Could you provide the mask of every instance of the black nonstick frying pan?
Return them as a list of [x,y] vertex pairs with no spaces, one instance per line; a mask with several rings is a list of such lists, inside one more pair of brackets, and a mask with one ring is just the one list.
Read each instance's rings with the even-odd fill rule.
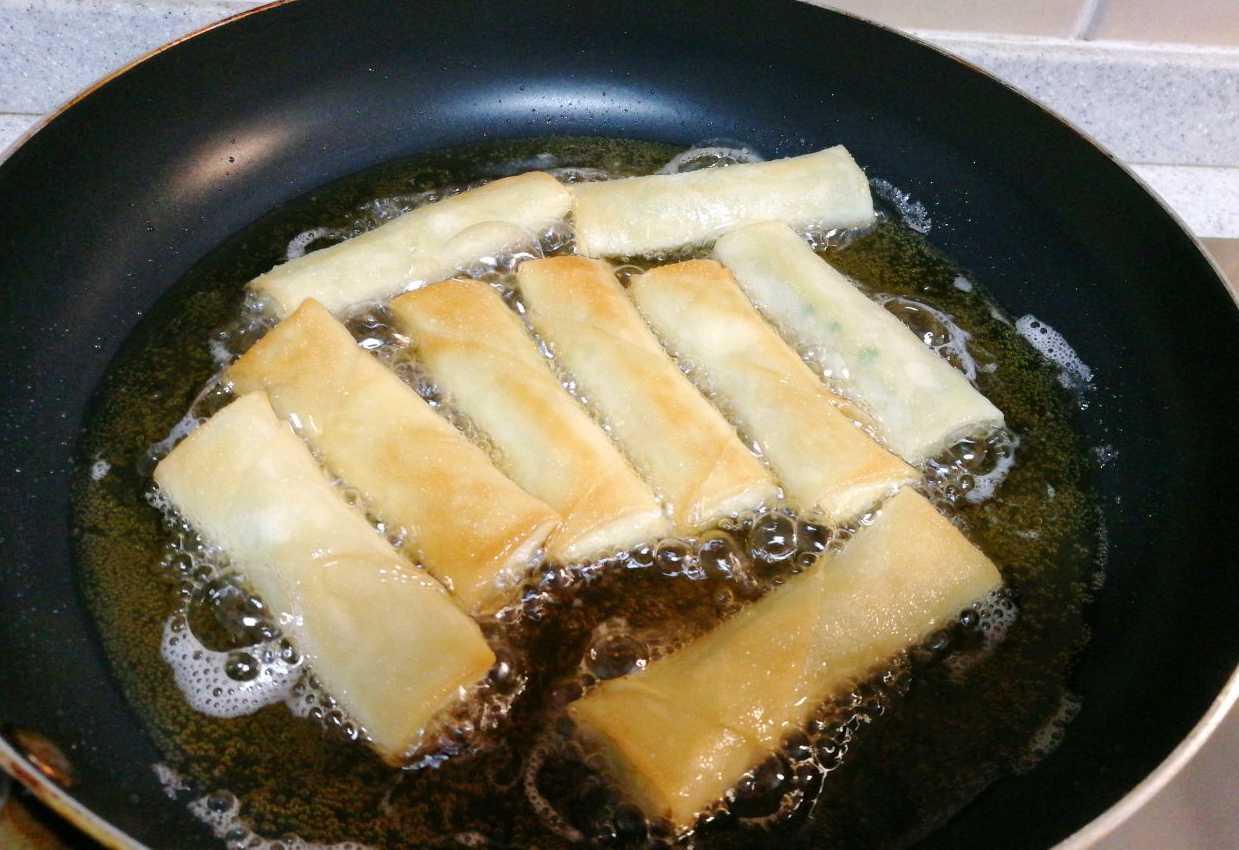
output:
[[[1201,719],[1239,662],[1239,489],[1232,456],[1239,439],[1239,314],[1214,270],[1182,228],[1111,158],[1057,119],[980,72],[918,43],[858,20],[787,0],[657,2],[297,0],[249,14],[164,50],[97,87],[58,114],[0,166],[0,494],[0,722],[5,732],[1,761],[55,807],[110,845],[190,848],[219,846],[179,805],[168,802],[150,766],[160,758],[114,682],[80,598],[71,547],[69,485],[84,410],[112,355],[166,289],[218,244],[271,209],[343,176],[420,151],[487,139],[556,134],[638,138],[687,145],[706,138],[742,138],[772,158],[844,143],[864,166],[928,205],[934,243],[985,283],[1012,314],[1034,313],[1064,334],[1098,378],[1083,436],[1089,445],[1113,445],[1118,458],[1096,473],[1108,531],[1108,577],[1093,614],[1094,636],[1071,683],[1084,705],[1061,748],[1030,773],[1000,781],[923,844],[927,847],[1047,848],[1079,831],[1149,776]],[[75,784],[63,790],[24,757],[33,740],[53,743],[71,765]]]

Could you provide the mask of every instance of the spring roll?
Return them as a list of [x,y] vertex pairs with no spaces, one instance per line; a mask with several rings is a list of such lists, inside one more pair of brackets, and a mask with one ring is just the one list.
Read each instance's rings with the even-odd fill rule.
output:
[[773,751],[829,699],[843,695],[931,633],[952,623],[962,611],[998,588],[1002,580],[995,566],[924,498],[905,488],[885,504],[873,525],[863,528],[838,555],[822,557],[816,565],[741,611],[702,638],[626,677],[607,681],[568,708],[583,738],[601,754],[607,773],[649,817],[668,817],[680,830],[692,826],[695,818]]
[[699,368],[709,389],[743,433],[757,445],[779,479],[788,498],[803,509],[820,508],[832,522],[849,521],[884,494],[918,478],[917,472],[876,443],[835,406],[841,402],[752,307],[727,270],[712,260],[694,260],[654,269],[636,279],[629,290],[641,313],[677,356]]
[[546,539],[558,524],[559,516],[542,501],[526,493],[496,469],[486,454],[430,408],[426,401],[374,357],[356,345],[348,330],[314,299],[306,299],[297,310],[266,335],[229,369],[227,377],[240,394],[264,389],[278,415],[300,425],[299,432],[320,454],[327,468],[362,493],[368,508],[385,523],[403,528],[421,564],[447,587],[467,611],[492,612],[505,601],[504,589],[516,584],[532,564]]
[[314,298],[337,315],[355,303],[384,299],[421,284],[437,281],[454,274],[459,266],[535,239],[541,231],[565,217],[573,203],[568,189],[546,173],[534,172],[502,179],[408,212],[364,234],[276,266],[250,283],[251,290],[267,299],[270,311],[280,319],[293,311],[305,298]]
[[206,422],[176,447],[155,469],[155,481],[176,509],[210,545],[221,549],[261,598],[288,638],[298,649],[328,692],[364,727],[383,759],[395,765],[420,743],[422,733],[441,710],[458,700],[458,690],[483,678],[495,660],[476,623],[460,610],[438,582],[410,564],[335,491],[302,441],[275,414],[263,392],[242,396]]
[[452,404],[464,412],[498,446],[498,466],[522,488],[546,502],[562,516],[562,524],[546,544],[554,560],[578,561],[668,535],[671,528],[650,488],[642,482],[603,431],[559,383],[520,320],[492,287],[477,281],[449,280],[416,290],[391,302],[398,325],[412,338],[419,359]]
[[575,199],[574,222],[577,253],[592,256],[635,256],[711,243],[725,233],[743,225],[771,219],[782,220],[798,228],[848,228],[869,225],[875,217],[867,178],[844,147],[836,146],[811,154],[765,162],[731,165],[675,174],[653,175],[573,185]]
[[717,241],[713,255],[731,269],[742,289],[759,308],[799,345],[824,355],[841,387],[872,414],[881,437],[900,456],[915,465],[935,456],[959,437],[980,427],[1003,425],[1003,413],[973,387],[965,376],[931,349],[885,308],[869,299],[809,247],[792,229],[779,222],[764,222],[735,231]]
[[739,440],[734,430],[697,391],[660,346],[605,261],[565,256],[523,263],[517,275],[527,317],[602,416],[626,456],[659,497],[678,530],[691,531],[734,512],[752,509],[777,495],[773,476]]

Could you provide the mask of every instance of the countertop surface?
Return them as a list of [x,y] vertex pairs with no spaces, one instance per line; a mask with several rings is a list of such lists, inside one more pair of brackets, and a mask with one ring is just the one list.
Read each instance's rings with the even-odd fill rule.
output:
[[[826,4],[905,30],[992,73],[1075,124],[1124,162],[1203,242],[1235,290],[1239,290],[1239,2],[1220,0],[1175,5],[1153,0],[1049,0],[1038,4],[995,3],[981,0],[840,0]],[[76,92],[143,54],[196,29],[259,5],[248,0],[0,0],[0,152],[17,142]],[[1239,846],[1239,777],[1239,714],[1232,712],[1187,766],[1138,813],[1093,846],[1098,850],[1212,850]],[[25,797],[0,804],[0,848],[93,847]],[[0,802],[6,796],[0,776]]]

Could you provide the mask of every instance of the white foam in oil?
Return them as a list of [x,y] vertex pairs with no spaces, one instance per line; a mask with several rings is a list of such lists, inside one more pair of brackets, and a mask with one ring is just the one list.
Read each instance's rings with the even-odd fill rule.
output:
[[1033,737],[1026,751],[1015,767],[1015,773],[1020,774],[1027,773],[1059,747],[1065,739],[1067,726],[1078,714],[1082,706],[1079,698],[1070,692],[1064,692],[1057,710],[1043,725]]
[[[163,568],[178,584],[177,607],[165,622],[161,642],[161,656],[171,669],[175,683],[190,706],[205,715],[225,719],[247,715],[281,702],[295,715],[318,721],[329,734],[341,734],[349,740],[367,740],[365,731],[318,685],[297,649],[284,636],[259,599],[249,593],[235,577],[225,554],[208,546],[176,512],[157,487],[148,492],[148,500],[164,514],[164,523],[173,532],[162,559]],[[202,634],[194,633],[197,626],[208,630]]]
[[306,840],[292,833],[277,839],[266,838],[255,831],[241,815],[241,802],[235,795],[227,792],[217,792],[196,798],[188,804],[189,811],[210,829],[215,836],[224,842],[226,850],[375,850],[368,845],[352,841],[344,841],[330,844]]
[[[268,705],[292,700],[295,687],[303,674],[300,660],[290,663],[283,658],[279,639],[227,652],[207,649],[193,634],[181,616],[174,614],[165,624],[161,646],[161,655],[171,668],[178,687],[192,708],[207,715],[220,718],[233,718],[253,713]],[[242,666],[244,678],[237,678],[236,669]]]
[[762,162],[766,160],[751,147],[741,142],[725,139],[703,141],[676,155],[655,173],[660,174],[675,174],[707,168],[736,164]]
[[969,347],[971,335],[957,324],[949,314],[923,301],[901,296],[882,294],[874,297],[875,301],[885,307],[915,333],[922,342],[958,369],[975,385],[980,368]]
[[1081,392],[1091,388],[1094,375],[1092,371],[1084,362],[1060,333],[1030,313],[1017,319],[1015,325],[1017,332],[1027,340],[1042,355],[1060,368],[1059,381],[1066,389]]
[[169,453],[177,444],[200,426],[205,420],[190,410],[173,427],[166,437],[152,445],[148,451],[148,455],[157,460],[161,459]]
[[540,789],[538,779],[547,758],[557,747],[562,747],[566,744],[558,733],[550,732],[537,742],[526,757],[525,766],[522,776],[522,787],[528,802],[539,818],[553,833],[566,840],[573,842],[580,842],[584,840],[582,832],[570,824]]
[[[220,790],[194,798],[187,805],[188,810],[213,833],[215,837],[223,841],[226,850],[375,850],[368,845],[353,841],[330,843],[308,841],[294,834],[287,834],[277,839],[265,838],[255,831],[241,815],[241,801],[229,791]],[[190,790],[190,786],[176,769],[163,762],[154,764],[152,768],[166,796],[174,800]]]
[[913,199],[910,194],[897,188],[887,181],[879,179],[870,180],[871,189],[878,197],[891,205],[904,223],[910,228],[918,233],[925,234],[931,230],[932,222],[928,210],[922,203]]
[[999,487],[1015,467],[1017,452],[1021,443],[1020,436],[1006,429],[995,429],[982,434],[974,434],[955,443],[940,457],[928,463],[925,467],[931,476],[932,487],[942,492],[950,502],[958,503],[961,498],[972,504],[979,504],[994,497]]

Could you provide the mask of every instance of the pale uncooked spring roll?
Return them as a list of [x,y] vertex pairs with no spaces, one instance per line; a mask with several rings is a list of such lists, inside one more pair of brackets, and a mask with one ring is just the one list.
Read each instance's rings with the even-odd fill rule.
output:
[[734,430],[692,385],[665,352],[626,295],[607,262],[585,258],[568,256],[525,262],[519,269],[518,282],[529,320],[610,427],[613,436],[631,462],[659,496],[678,530],[693,530],[734,512],[752,509],[775,496],[777,488],[772,475],[740,441]]
[[543,172],[533,172],[496,181],[411,211],[360,235],[277,266],[249,283],[252,290],[268,299],[270,312],[281,318],[294,310],[305,298],[314,298],[337,315],[356,303],[388,298],[421,283],[434,282],[453,275],[460,266],[537,238],[541,231],[565,217],[573,203],[568,189]]
[[907,649],[954,622],[961,612],[1002,585],[996,567],[921,496],[906,488],[886,503],[872,526],[863,527],[838,555],[828,556],[691,644],[629,676],[604,682],[568,709],[585,739],[600,750],[608,774],[650,818],[666,817],[683,830],[774,750],[830,698],[842,696]]
[[522,490],[495,468],[486,454],[430,408],[427,402],[369,353],[358,347],[347,329],[311,298],[272,330],[229,369],[227,376],[240,394],[265,389],[278,415],[299,425],[299,434],[320,453],[325,466],[362,494],[368,508],[384,523],[402,528],[422,565],[449,588],[467,610],[485,613],[503,604],[506,588],[513,586],[527,571],[560,518],[548,505]]
[[850,520],[887,492],[918,477],[917,472],[874,441],[837,408],[839,400],[752,307],[727,270],[714,261],[694,260],[654,269],[635,279],[629,291],[643,315],[676,355],[699,370],[712,393],[744,434],[756,443],[781,482],[786,496],[803,509],[819,508],[835,523]]
[[671,528],[650,488],[643,483],[602,430],[560,384],[517,315],[507,307],[495,289],[476,281],[449,280],[416,290],[391,302],[398,325],[411,336],[418,358],[451,403],[464,412],[499,448],[498,466],[522,488],[546,502],[562,516],[562,524],[547,543],[552,558],[565,561],[581,560],[666,536]]
[[874,213],[868,181],[845,147],[837,146],[811,154],[765,162],[730,165],[676,174],[653,175],[579,184],[571,187],[575,198],[574,223],[577,252],[590,256],[637,256],[710,243],[736,227],[770,219],[782,220],[798,228],[832,229],[865,226],[873,221]]
[[479,629],[433,578],[410,564],[340,496],[291,427],[276,416],[263,392],[247,394],[223,409],[181,442],[155,469],[155,481],[179,513],[212,545],[226,553],[232,566],[260,596],[285,635],[303,655],[324,687],[367,732],[383,758],[394,765],[421,742],[422,733],[440,712],[458,700],[459,689],[481,680],[495,660]]
[[791,229],[780,222],[767,222],[740,229],[718,240],[713,255],[729,267],[751,300],[798,344],[824,360],[842,390],[869,410],[885,443],[910,463],[918,464],[940,453],[952,440],[980,427],[1003,425],[1003,413],[975,389],[964,375],[937,354],[886,309],[871,300],[817,254]]

